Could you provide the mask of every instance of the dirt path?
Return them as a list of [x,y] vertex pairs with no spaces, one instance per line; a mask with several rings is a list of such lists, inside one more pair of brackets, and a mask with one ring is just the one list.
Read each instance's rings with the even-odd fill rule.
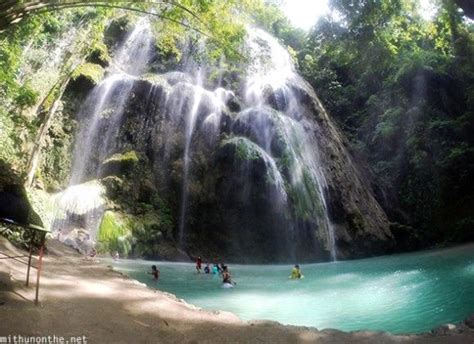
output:
[[[34,284],[28,288],[24,287],[26,265],[10,260],[0,260],[0,344],[3,337],[10,336],[12,344],[15,336],[48,336],[52,339],[63,337],[71,343],[315,343],[470,343],[474,343],[474,330],[466,330],[462,333],[436,337],[431,335],[417,336],[394,336],[385,333],[359,332],[348,333],[332,330],[318,331],[312,328],[285,326],[272,322],[244,322],[231,313],[204,311],[180,301],[170,294],[152,290],[135,281],[125,277],[104,265],[86,260],[73,251],[55,242],[49,241],[49,252],[44,261],[44,273],[42,277],[39,306],[34,306]],[[0,236],[0,252],[22,253]]]

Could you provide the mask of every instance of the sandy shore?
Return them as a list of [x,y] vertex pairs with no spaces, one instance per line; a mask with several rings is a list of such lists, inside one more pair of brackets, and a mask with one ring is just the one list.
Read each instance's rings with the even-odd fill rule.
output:
[[[204,311],[186,303],[167,293],[152,290],[112,270],[103,264],[86,260],[72,250],[51,240],[48,244],[49,253],[45,258],[40,293],[40,306],[34,306],[34,282],[28,289],[24,285],[26,265],[13,260],[0,260],[0,343],[3,336],[20,336],[50,336],[63,337],[67,339],[81,337],[74,342],[101,343],[448,343],[474,343],[474,329],[464,328],[462,333],[450,332],[447,336],[421,335],[396,336],[379,332],[353,332],[349,333],[333,330],[319,331],[313,328],[286,326],[273,322],[258,321],[244,322],[231,313]],[[0,251],[15,254],[23,253],[0,236]]]

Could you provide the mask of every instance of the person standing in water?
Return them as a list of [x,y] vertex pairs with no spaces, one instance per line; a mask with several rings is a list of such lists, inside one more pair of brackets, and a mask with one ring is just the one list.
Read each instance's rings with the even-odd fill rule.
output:
[[154,276],[153,277],[155,281],[158,281],[160,272],[156,265],[152,265],[152,271],[148,273]]
[[231,284],[233,284],[231,279],[231,275],[229,271],[228,270],[227,266],[223,266],[223,270],[222,275],[224,285],[225,283],[233,285]]
[[301,279],[302,277],[302,273],[300,268],[298,264],[296,264],[293,269],[292,269],[290,278],[293,279]]
[[204,269],[205,274],[209,274],[211,270],[210,271],[210,267],[209,263],[207,263]]
[[196,259],[196,269],[199,274],[201,272],[202,260],[200,256]]

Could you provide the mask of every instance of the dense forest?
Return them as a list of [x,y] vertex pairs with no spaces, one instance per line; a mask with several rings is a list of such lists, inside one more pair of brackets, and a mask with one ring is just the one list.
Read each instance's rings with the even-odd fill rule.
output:
[[[298,72],[314,89],[321,102],[347,138],[344,143],[386,214],[396,243],[384,252],[388,252],[441,246],[473,240],[474,212],[474,73],[474,23],[469,17],[470,5],[449,0],[432,0],[436,10],[431,19],[422,18],[418,0],[329,0],[331,13],[319,19],[308,33],[293,27],[280,8],[279,1],[200,0],[196,1],[163,1],[160,5],[149,3],[113,3],[97,1],[96,7],[67,1],[32,8],[10,1],[3,4],[4,15],[0,17],[0,181],[2,216],[14,214],[24,222],[42,222],[51,224],[55,206],[48,196],[66,188],[70,179],[75,132],[81,119],[74,117],[87,94],[103,79],[117,45],[130,29],[133,15],[147,15],[153,18],[153,31],[157,38],[149,72],[160,73],[182,68],[188,63],[186,52],[193,51],[195,63],[206,64],[209,76],[205,83],[206,88],[221,85],[237,88],[249,57],[243,44],[248,24],[262,28],[275,36],[289,51]],[[119,159],[139,166],[128,175],[140,176],[142,182],[132,181],[117,192],[117,178],[107,180],[119,195],[106,209],[134,214],[132,220],[118,220],[112,211],[105,212],[100,236],[106,251],[118,250],[126,254],[133,251],[130,245],[141,246],[137,256],[153,256],[157,251],[170,249],[160,243],[161,237],[177,239],[180,180],[173,189],[159,189],[158,196],[142,196],[157,191],[150,185],[149,157],[130,151],[128,155],[114,156],[103,163],[112,165]],[[213,202],[219,203],[215,195],[197,196],[206,185],[206,181],[195,185],[196,212],[201,213]],[[8,193],[29,199],[36,211],[31,212],[13,203]],[[132,223],[133,240],[121,240],[128,232],[124,223]],[[201,241],[213,236],[207,229],[200,232]],[[203,228],[217,217],[212,214],[203,220]],[[174,172],[182,167],[181,161],[170,168]],[[199,220],[190,219],[200,228]]]
[[[473,239],[474,188],[471,181],[474,175],[474,31],[473,23],[453,1],[433,1],[437,11],[431,19],[422,18],[418,1],[356,1],[334,0],[329,3],[338,16],[321,18],[308,35],[287,26],[284,20],[273,23],[273,30],[294,50],[300,72],[313,86],[331,115],[336,119],[350,140],[354,154],[369,165],[374,178],[372,183],[378,198],[394,225],[394,230],[406,238],[411,248],[449,242],[461,242]],[[472,5],[461,3],[467,11],[472,10]]]

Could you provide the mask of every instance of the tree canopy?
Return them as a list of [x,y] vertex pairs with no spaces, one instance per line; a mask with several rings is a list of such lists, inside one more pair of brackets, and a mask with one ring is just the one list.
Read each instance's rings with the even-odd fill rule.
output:
[[437,1],[438,12],[431,20],[425,20],[419,14],[417,1],[407,0],[365,1],[333,0],[329,3],[339,16],[321,18],[309,34],[305,46],[298,54],[299,68],[306,79],[313,85],[332,116],[336,118],[353,143],[354,150],[367,160],[379,181],[373,185],[378,189],[379,197],[392,220],[411,225],[433,241],[465,240],[474,221],[474,191],[471,181],[474,175],[474,143],[472,134],[474,127],[474,28],[452,0]]

